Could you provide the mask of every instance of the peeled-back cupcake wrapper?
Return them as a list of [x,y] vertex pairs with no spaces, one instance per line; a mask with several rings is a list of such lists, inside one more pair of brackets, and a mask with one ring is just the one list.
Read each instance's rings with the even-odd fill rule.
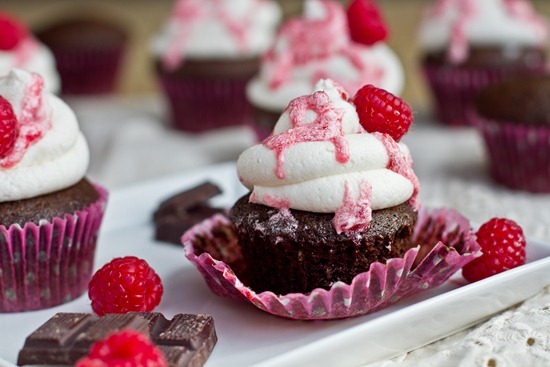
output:
[[419,214],[412,241],[421,245],[407,251],[403,258],[390,259],[386,264],[378,263],[372,264],[369,271],[356,275],[349,285],[338,281],[329,289],[316,289],[308,294],[294,293],[278,295],[268,291],[257,293],[243,283],[228,264],[238,265],[239,258],[236,233],[230,221],[225,215],[218,214],[204,221],[187,231],[182,238],[186,256],[198,269],[213,292],[219,296],[251,302],[255,306],[264,311],[281,317],[300,320],[333,319],[344,318],[362,315],[382,309],[405,297],[426,289],[440,285],[466,264],[480,254],[480,247],[475,239],[468,220],[457,212],[449,209],[426,210],[422,209]]
[[436,114],[440,122],[449,125],[457,126],[462,125],[471,125],[472,123],[467,112],[471,107],[475,98],[480,91],[489,85],[517,75],[538,75],[546,72],[546,65],[542,64],[528,68],[526,67],[516,67],[510,66],[500,68],[496,67],[489,69],[461,69],[443,66],[435,66],[424,63],[423,66],[424,75],[430,86],[434,100],[434,106]]
[[0,312],[17,312],[44,309],[65,303],[82,295],[87,288],[92,272],[97,238],[107,201],[107,191],[98,185],[94,185],[99,195],[98,200],[84,209],[71,214],[66,214],[63,218],[55,217],[51,222],[45,221],[37,225],[31,222],[27,223],[22,227],[16,224],[6,227],[0,224]]
[[490,174],[495,181],[511,188],[540,193],[550,193],[550,135],[550,126],[545,126],[489,120],[478,115],[474,112],[469,113],[475,126],[481,133],[484,139],[487,153],[489,170]]
[[124,47],[120,46],[104,50],[68,50],[56,48],[52,48],[56,61],[56,65],[62,81],[62,94],[75,95],[100,94],[113,92],[116,87],[117,78],[119,73],[125,51]]
[[171,74],[159,74],[161,84],[167,96],[171,112],[172,125],[177,129],[192,132],[200,132],[229,126],[249,124],[251,117],[251,110],[245,96],[245,89],[248,79],[197,79],[178,78]]

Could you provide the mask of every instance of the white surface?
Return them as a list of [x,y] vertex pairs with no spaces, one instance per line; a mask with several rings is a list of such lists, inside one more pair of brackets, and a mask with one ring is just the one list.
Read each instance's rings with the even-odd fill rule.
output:
[[[148,97],[131,99],[86,98],[68,100],[79,118],[81,126],[90,143],[91,155],[90,176],[107,186],[113,192],[105,227],[114,249],[124,255],[126,246],[133,244],[152,261],[158,261],[166,251],[182,262],[169,262],[163,273],[170,274],[165,281],[170,288],[174,287],[182,291],[165,297],[160,310],[169,309],[168,304],[178,302],[182,311],[203,312],[223,305],[223,310],[216,320],[219,324],[221,340],[212,357],[212,361],[223,353],[227,337],[231,342],[242,343],[252,337],[259,342],[282,330],[288,333],[276,340],[274,345],[256,344],[247,347],[247,353],[263,353],[274,348],[285,351],[297,343],[304,343],[338,329],[349,328],[351,334],[356,333],[355,323],[365,323],[372,327],[385,321],[382,312],[361,319],[310,323],[279,320],[242,304],[212,296],[203,284],[196,270],[183,266],[187,262],[181,249],[150,246],[140,249],[144,241],[148,243],[151,232],[146,226],[130,234],[122,230],[136,221],[147,221],[146,211],[161,193],[161,189],[132,202],[132,215],[115,209],[125,207],[117,204],[135,197],[131,188],[117,191],[131,184],[175,173],[183,174],[216,162],[233,161],[255,138],[247,128],[233,128],[200,135],[189,135],[167,129],[162,100]],[[538,195],[508,190],[492,183],[486,173],[483,147],[480,137],[471,128],[451,129],[434,124],[417,112],[415,125],[404,139],[415,161],[415,170],[421,182],[420,198],[425,205],[454,207],[478,225],[493,216],[506,216],[519,222],[530,238],[550,243],[550,195]],[[368,367],[451,366],[487,366],[491,358],[495,359],[498,366],[550,366],[550,343],[547,336],[550,323],[550,289],[546,288],[522,304],[499,313],[485,322],[408,353],[398,350],[391,351],[399,357],[374,363]],[[246,313],[246,321],[234,332],[223,331],[226,318],[239,312]],[[438,313],[425,313],[425,318],[454,319],[455,309],[451,304],[449,311],[436,308]],[[490,306],[512,292],[505,291],[496,298],[485,301],[481,298],[466,297],[468,311],[476,310],[469,303],[479,301]],[[63,307],[67,310],[89,309],[85,297]],[[424,321],[411,327],[422,336],[431,329]],[[25,322],[13,337],[25,335],[36,327]],[[37,317],[43,322],[49,315],[28,312],[19,318]],[[227,357],[226,367],[236,365],[238,354],[234,352]],[[411,324],[407,319],[391,330],[405,330]],[[363,351],[365,340],[357,350],[345,352],[352,356]],[[307,331],[308,336],[294,341],[294,336]],[[516,277],[518,273],[508,273],[503,282]],[[6,347],[0,342],[0,358],[4,356]],[[6,325],[0,322],[0,335],[5,334]],[[254,324],[266,322],[260,330],[254,329]],[[184,302],[195,297],[201,300],[190,304]],[[383,340],[384,335],[377,333],[374,340]],[[188,282],[198,282],[196,287],[187,287]],[[167,182],[166,195],[174,182]],[[530,346],[525,342],[533,337],[534,344]],[[540,283],[550,284],[543,275]],[[11,356],[18,351],[8,350]],[[191,174],[186,180],[197,178]],[[433,334],[433,340],[442,336]]]
[[[135,255],[146,259],[160,275],[165,287],[165,295],[157,310],[170,317],[179,312],[208,313],[214,316],[219,341],[208,363],[207,367],[222,366],[352,366],[392,356],[422,345],[467,326],[533,295],[550,281],[550,245],[529,242],[529,264],[475,284],[465,285],[459,276],[439,287],[420,294],[374,314],[347,320],[306,322],[281,319],[263,312],[246,303],[219,298],[210,292],[196,269],[185,259],[182,247],[153,241],[152,213],[162,199],[174,193],[209,179],[223,187],[224,195],[216,200],[217,205],[230,205],[244,192],[237,180],[234,164],[230,163],[153,181],[112,192],[98,248],[96,268],[116,256]],[[29,333],[56,312],[91,312],[87,296],[64,305],[43,311],[0,315],[0,330],[10,330],[9,334],[0,334],[0,356],[15,362],[17,353]]]

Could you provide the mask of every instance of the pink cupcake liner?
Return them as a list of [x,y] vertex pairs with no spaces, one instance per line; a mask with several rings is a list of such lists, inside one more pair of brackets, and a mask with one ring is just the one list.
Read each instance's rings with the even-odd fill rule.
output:
[[77,50],[71,49],[51,48],[56,60],[57,67],[61,80],[61,85],[62,94],[67,95],[79,95],[102,94],[110,93],[115,90],[117,80],[125,50],[123,46],[102,50]]
[[550,193],[550,126],[515,123],[486,119],[471,111],[470,115],[474,125],[483,136],[488,157],[489,172],[493,180],[510,188],[529,191],[535,193]]
[[434,100],[434,107],[436,116],[441,123],[452,126],[456,126],[471,125],[472,123],[467,112],[471,107],[478,93],[483,89],[489,85],[517,75],[536,75],[543,74],[546,70],[546,65],[542,64],[530,67],[504,67],[500,68],[496,67],[490,69],[472,68],[469,69],[445,66],[439,66],[423,63],[423,71],[426,79],[431,89]]
[[177,129],[190,132],[200,132],[230,126],[248,124],[251,118],[251,110],[245,96],[245,88],[248,79],[206,79],[178,77],[172,74],[162,74],[158,77],[168,99],[171,115],[172,125]]
[[401,299],[426,289],[440,285],[462,267],[480,254],[480,247],[476,242],[468,220],[457,212],[450,209],[420,210],[414,234],[413,242],[425,244],[407,251],[403,258],[390,259],[386,264],[378,263],[372,264],[369,271],[356,275],[350,285],[338,281],[329,290],[317,288],[308,294],[294,293],[278,295],[268,291],[257,293],[243,284],[240,277],[243,273],[238,246],[234,228],[226,216],[218,214],[188,230],[182,237],[186,256],[197,268],[212,291],[219,296],[249,302],[263,311],[285,318],[303,320],[334,319],[352,317],[366,314],[385,308]]
[[6,227],[0,224],[0,312],[17,312],[44,309],[65,303],[80,296],[85,292],[92,274],[97,237],[107,201],[107,191],[98,185],[94,185],[99,194],[99,199],[88,207],[73,214],[67,214],[62,218],[56,217],[50,222],[44,221],[37,225],[31,222],[27,223],[22,227],[16,224]]

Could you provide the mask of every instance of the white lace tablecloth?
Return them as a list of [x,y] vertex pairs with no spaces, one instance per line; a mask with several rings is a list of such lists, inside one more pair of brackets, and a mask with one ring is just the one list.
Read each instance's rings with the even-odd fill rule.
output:
[[[219,162],[235,160],[241,151],[254,142],[254,134],[244,126],[198,135],[190,135],[168,129],[164,118],[162,101],[154,98],[126,99],[101,99],[72,99],[68,101],[77,113],[83,130],[89,141],[92,155],[89,176],[111,189]],[[494,216],[507,217],[518,221],[529,238],[550,242],[550,195],[536,195],[508,190],[492,183],[486,172],[483,143],[475,131],[469,128],[453,129],[436,125],[418,113],[415,125],[404,140],[408,145],[415,160],[415,170],[421,182],[421,198],[424,205],[453,207],[464,214],[475,224],[480,224]],[[369,365],[370,367],[403,366],[550,366],[550,289],[547,288],[524,303],[495,316],[479,325],[393,359]]]

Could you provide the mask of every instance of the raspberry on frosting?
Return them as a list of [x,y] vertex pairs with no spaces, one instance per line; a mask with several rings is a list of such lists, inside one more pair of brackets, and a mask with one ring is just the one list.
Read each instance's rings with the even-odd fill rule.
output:
[[0,50],[5,50],[3,51],[11,50],[17,47],[20,43],[28,34],[26,27],[21,22],[17,20],[13,17],[5,13],[0,11]]
[[368,45],[372,45],[387,38],[388,34],[388,29],[379,9],[373,0],[355,0],[348,6],[347,13],[351,39],[356,42]]
[[0,95],[0,159],[4,158],[10,153],[14,146],[18,135],[18,131],[17,120],[14,113],[10,102],[5,99]]

